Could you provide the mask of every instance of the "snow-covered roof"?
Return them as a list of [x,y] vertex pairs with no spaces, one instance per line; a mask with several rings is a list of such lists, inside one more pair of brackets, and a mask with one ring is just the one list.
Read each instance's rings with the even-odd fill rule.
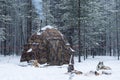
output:
[[44,27],[40,30],[42,30],[51,29],[55,27],[48,25]]

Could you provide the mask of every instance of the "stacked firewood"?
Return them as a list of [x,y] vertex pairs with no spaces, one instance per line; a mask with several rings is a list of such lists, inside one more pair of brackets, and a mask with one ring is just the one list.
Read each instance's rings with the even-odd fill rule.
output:
[[24,46],[21,58],[20,62],[21,60],[21,62],[25,61],[29,62],[31,60],[37,60],[40,64],[47,63],[53,65],[57,65],[68,64],[70,59],[70,57],[73,53],[73,51],[66,39],[63,34],[59,33],[61,32],[59,31],[58,30],[53,28],[51,29],[48,28],[39,34],[36,33],[32,35],[29,39],[27,44],[25,45]]

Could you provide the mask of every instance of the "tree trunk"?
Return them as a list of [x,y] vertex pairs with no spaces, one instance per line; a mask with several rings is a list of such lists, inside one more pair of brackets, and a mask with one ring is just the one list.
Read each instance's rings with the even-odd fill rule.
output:
[[80,23],[80,0],[78,0],[78,38],[79,50],[79,57],[78,61],[81,62],[81,34],[80,31],[81,30],[80,26],[81,28]]

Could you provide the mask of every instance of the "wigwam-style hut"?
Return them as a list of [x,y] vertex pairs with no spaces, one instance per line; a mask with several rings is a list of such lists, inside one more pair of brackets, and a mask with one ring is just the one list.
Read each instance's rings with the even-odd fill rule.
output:
[[[68,64],[70,60],[71,54],[72,56],[74,51],[70,46],[70,45],[63,34],[61,32],[54,28],[51,28],[51,26],[47,26],[42,29],[43,30],[42,32],[38,32],[32,35],[29,39],[27,44],[25,44],[23,50],[22,55],[20,60],[21,62],[25,61],[29,62],[31,60],[37,60],[40,64],[47,63],[51,65],[57,65]],[[73,59],[72,57],[72,61],[73,63]]]

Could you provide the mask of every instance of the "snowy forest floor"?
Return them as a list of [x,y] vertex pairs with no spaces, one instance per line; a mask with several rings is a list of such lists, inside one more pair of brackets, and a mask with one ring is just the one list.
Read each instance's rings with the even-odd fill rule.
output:
[[[80,62],[79,64],[76,56],[75,59],[75,69],[83,72],[84,73],[82,75],[70,74],[65,74],[67,71],[67,67],[68,67],[67,65],[57,66],[50,66],[44,67],[44,65],[40,65],[40,68],[36,68],[32,66],[28,66],[24,67],[20,66],[22,64],[19,62],[20,56],[9,56],[3,57],[5,56],[0,56],[0,80],[119,80],[120,78],[120,61],[118,61],[116,57],[100,56],[95,57],[94,59],[91,57],[90,57],[84,61],[82,60],[81,64]],[[90,75],[89,76],[83,75],[85,74],[92,70],[93,71],[97,70],[96,69],[96,67],[99,61],[103,61],[105,65],[106,65],[112,68],[113,69],[109,72],[113,73],[110,75],[98,75],[100,76]]]

